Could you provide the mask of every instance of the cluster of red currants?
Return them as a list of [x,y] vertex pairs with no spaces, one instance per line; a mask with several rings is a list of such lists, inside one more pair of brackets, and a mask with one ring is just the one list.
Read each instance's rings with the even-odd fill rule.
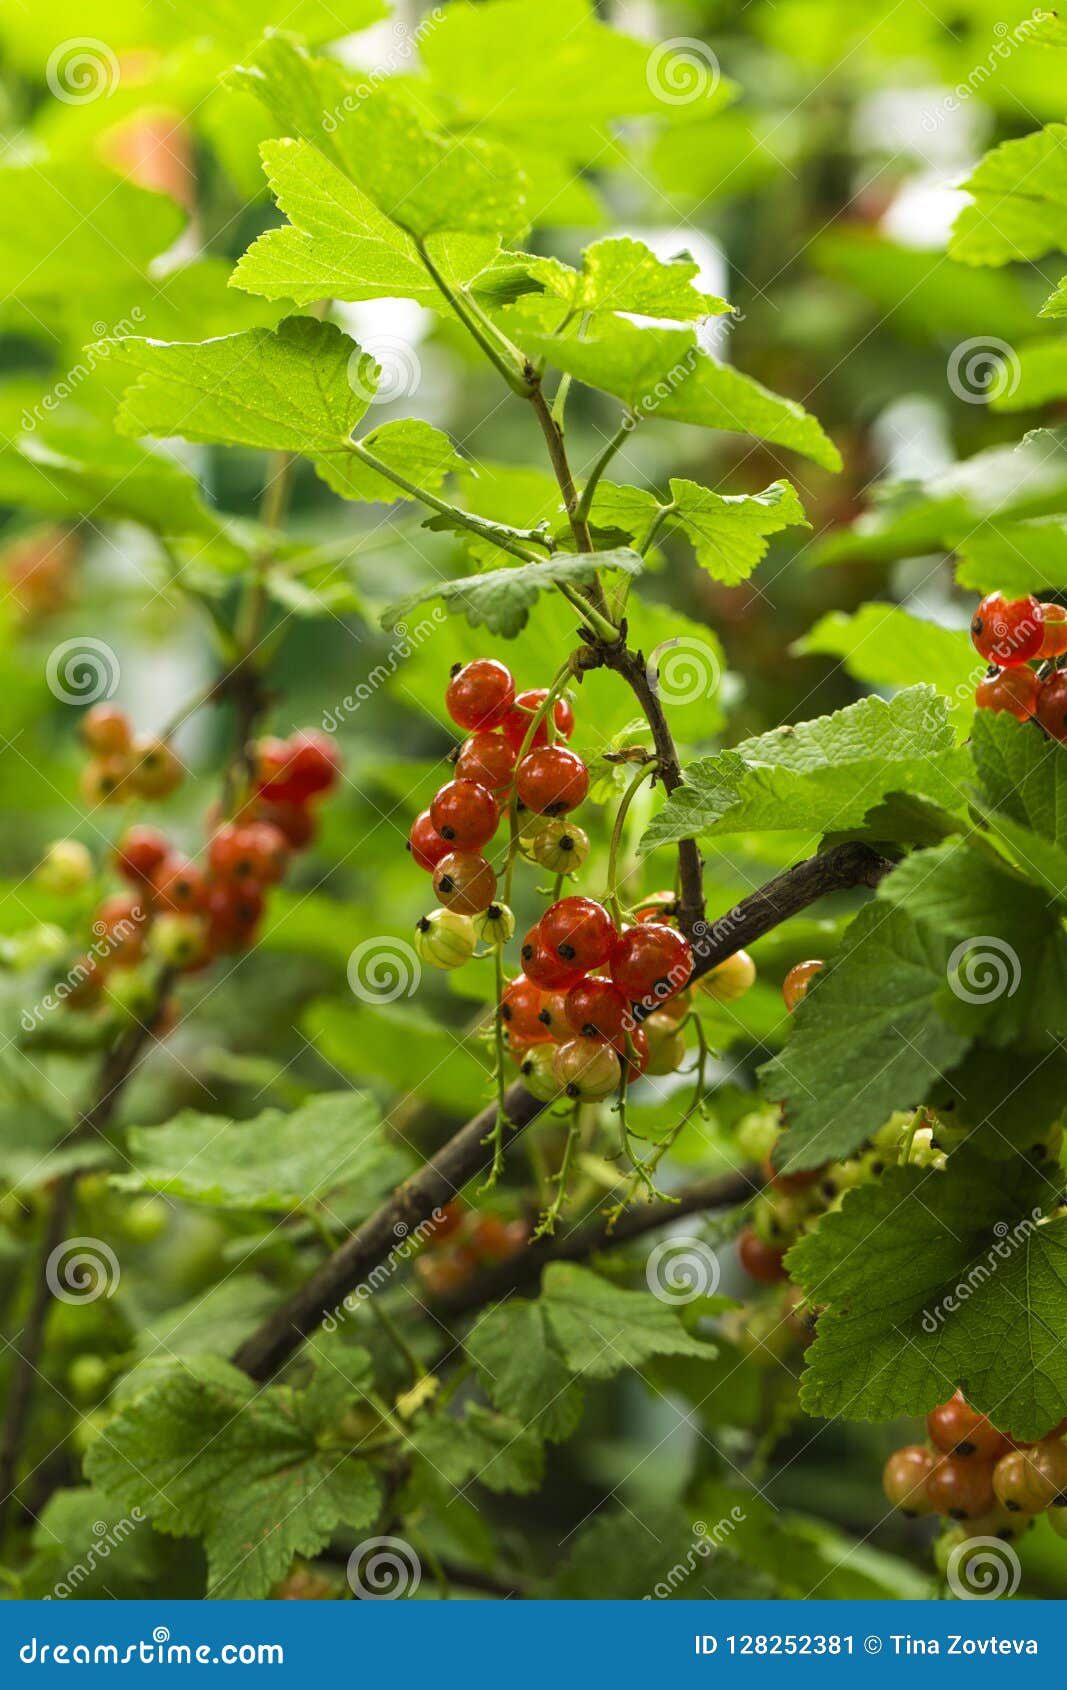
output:
[[1023,1442],[995,1428],[987,1417],[974,1411],[958,1390],[949,1401],[938,1406],[927,1416],[928,1443],[905,1445],[890,1456],[883,1471],[883,1486],[890,1504],[910,1516],[936,1514],[967,1524],[971,1535],[996,1536],[1009,1540],[1020,1535],[1045,1510],[1057,1535],[1067,1536],[1067,1419],[1034,1442]]
[[[1051,737],[1067,743],[1067,671],[1055,666],[1054,660],[1067,653],[1067,607],[1042,602],[1031,595],[1013,601],[996,591],[982,599],[971,621],[971,638],[979,654],[994,666],[976,688],[976,704],[983,709],[1008,712],[1020,720],[1036,719]],[[1052,665],[1044,670],[1030,667],[1032,661]]]
[[75,529],[58,525],[45,525],[26,532],[4,547],[0,559],[0,574],[21,617],[28,622],[41,620],[63,609],[70,601],[81,544]]
[[556,901],[526,934],[521,951],[524,972],[506,986],[501,1005],[508,1046],[528,1090],[545,1102],[562,1094],[577,1102],[597,1101],[644,1074],[671,1074],[684,1061],[686,1048],[681,1024],[689,1008],[693,955],[686,938],[662,920],[639,921],[619,931],[606,907],[587,897],[571,896]]
[[[203,866],[177,850],[159,828],[138,824],[127,828],[118,841],[113,864],[129,889],[108,895],[96,909],[92,924],[95,942],[71,971],[67,1003],[74,1007],[93,1007],[105,992],[112,1003],[139,1015],[151,1001],[151,988],[137,969],[146,955],[183,974],[202,968],[221,955],[242,952],[252,945],[264,911],[267,889],[282,879],[292,853],[308,847],[317,829],[313,802],[336,784],[341,757],[333,739],[317,730],[302,730],[283,740],[268,737],[251,748],[253,773],[246,795],[232,818],[210,815]],[[42,867],[42,879],[55,890],[73,890],[91,878],[91,862],[84,847],[69,841],[52,847]]]
[[169,796],[181,783],[183,772],[181,763],[166,740],[155,736],[135,735],[126,712],[115,706],[103,703],[90,708],[81,724],[82,737],[91,755],[81,774],[82,796],[92,805],[121,803],[133,798],[159,799]]
[[514,920],[505,905],[495,902],[498,875],[484,853],[514,797],[520,833],[526,836],[535,860],[554,873],[575,873],[589,849],[585,834],[558,820],[583,802],[590,784],[586,764],[564,744],[574,729],[574,714],[567,698],[560,696],[546,709],[547,689],[532,689],[516,694],[514,679],[505,665],[493,659],[479,659],[453,668],[445,700],[450,717],[468,733],[455,758],[454,778],[442,787],[411,827],[408,846],[416,863],[433,876],[434,891],[442,907],[419,921],[415,947],[424,961],[447,969],[467,962],[479,940],[491,945],[504,943],[514,933]]
[[458,1200],[446,1204],[441,1211],[425,1248],[416,1260],[416,1270],[428,1292],[436,1296],[458,1289],[481,1266],[490,1266],[509,1259],[523,1249],[530,1237],[530,1227],[524,1219],[506,1220],[503,1216],[467,1207]]

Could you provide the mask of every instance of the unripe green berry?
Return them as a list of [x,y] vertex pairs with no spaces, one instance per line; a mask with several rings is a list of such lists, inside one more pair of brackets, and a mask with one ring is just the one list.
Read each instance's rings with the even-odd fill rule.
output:
[[156,918],[149,935],[149,947],[154,955],[167,966],[178,969],[192,968],[203,959],[206,951],[205,926],[199,917],[193,914],[167,913]]
[[450,970],[461,966],[471,959],[476,946],[476,932],[471,916],[440,908],[420,919],[416,926],[414,948],[421,962],[443,970]]
[[664,1076],[675,1072],[685,1062],[687,1049],[685,1036],[672,1016],[656,1011],[641,1024],[649,1042],[649,1060],[645,1070],[646,1075],[654,1077]]
[[157,1196],[146,1195],[131,1202],[122,1215],[121,1226],[126,1237],[135,1243],[146,1244],[154,1242],[166,1227],[169,1214],[168,1206],[164,1200]]
[[618,1088],[621,1080],[621,1064],[615,1050],[603,1041],[577,1037],[559,1046],[555,1055],[555,1076],[559,1086],[573,1100],[584,1102],[598,1101],[608,1096]]
[[115,968],[108,973],[105,983],[105,991],[110,1004],[121,1014],[133,1020],[142,1021],[154,1008],[155,996],[152,980],[146,970],[136,966]]
[[473,918],[475,934],[479,942],[491,948],[496,949],[505,944],[514,934],[516,924],[514,914],[507,905],[495,902],[490,904],[486,910]]
[[532,844],[532,854],[536,862],[553,874],[572,875],[577,873],[588,856],[590,848],[589,837],[583,829],[567,822],[564,817],[552,820],[535,835]]
[[533,1096],[544,1103],[559,1097],[561,1088],[555,1074],[556,1047],[550,1043],[534,1045],[528,1050],[520,1066],[520,1075],[522,1083]]
[[61,896],[70,896],[86,887],[93,877],[93,861],[88,849],[78,841],[66,840],[52,843],[48,848],[36,872],[36,880],[45,891]]
[[777,1112],[769,1110],[757,1110],[745,1115],[738,1123],[736,1130],[737,1147],[743,1156],[760,1163],[771,1153],[779,1137],[780,1127]]
[[73,1359],[67,1371],[67,1378],[72,1393],[78,1400],[83,1401],[100,1396],[109,1379],[109,1369],[101,1356],[94,1354],[82,1354]]
[[774,1192],[760,1197],[752,1208],[751,1224],[759,1238],[779,1249],[784,1248],[796,1238],[801,1230],[808,1213],[809,1206],[801,1193]]
[[696,983],[697,989],[717,1002],[727,1004],[738,1000],[747,993],[756,980],[756,965],[745,950],[739,950],[700,977]]

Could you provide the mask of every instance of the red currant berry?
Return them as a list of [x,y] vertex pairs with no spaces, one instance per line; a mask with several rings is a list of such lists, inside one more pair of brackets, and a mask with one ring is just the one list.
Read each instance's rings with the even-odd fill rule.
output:
[[786,1009],[791,1013],[796,1009],[798,1003],[806,997],[815,979],[824,966],[821,960],[812,959],[798,963],[791,968],[786,975],[781,988]]
[[1058,670],[1041,685],[1035,714],[1038,721],[1048,734],[1056,740],[1067,742],[1067,670]]
[[[548,689],[529,689],[516,697],[512,708],[503,723],[503,732],[517,754],[522,749],[535,714],[548,696]],[[552,712],[557,735],[568,741],[574,728],[574,713],[569,701],[563,696],[555,700]],[[539,722],[531,740],[529,750],[549,745],[547,711]]]
[[1006,711],[1020,720],[1026,720],[1035,714],[1042,687],[1034,670],[1024,665],[999,671],[994,675],[985,677],[975,688],[976,707],[996,712]]
[[1044,638],[1044,607],[1032,595],[1009,601],[1001,592],[993,592],[981,601],[971,621],[971,638],[980,655],[1001,667],[1012,667],[1025,663],[1038,655]]
[[550,1036],[548,1030],[539,1017],[546,995],[538,985],[522,974],[507,985],[501,999],[501,1017],[510,1034],[529,1041],[542,1042]]
[[935,1458],[924,1445],[914,1444],[896,1450],[888,1459],[883,1470],[882,1481],[885,1494],[891,1505],[911,1517],[933,1513],[933,1505],[926,1492],[926,1484],[933,1470]]
[[170,849],[169,841],[160,830],[147,826],[133,826],[126,830],[120,839],[116,848],[116,868],[123,878],[138,885],[149,879],[164,861]]
[[736,1247],[740,1265],[749,1276],[763,1283],[775,1283],[784,1280],[787,1276],[784,1266],[784,1252],[763,1240],[750,1226],[738,1235]]
[[617,935],[611,915],[604,906],[589,898],[577,895],[560,899],[546,911],[539,925],[541,943],[546,949],[551,950],[566,964],[584,973],[607,962],[615,946]]
[[1042,605],[1044,616],[1044,627],[1042,644],[1036,655],[1040,659],[1055,658],[1067,652],[1067,608],[1057,604],[1047,603]]
[[475,850],[488,842],[496,831],[499,815],[496,801],[488,790],[474,781],[456,780],[445,785],[437,794],[430,807],[431,821],[437,832],[456,849]]
[[129,781],[130,767],[128,754],[117,753],[91,759],[83,769],[80,779],[80,788],[83,796],[90,805],[104,805],[122,802],[129,794]]
[[98,703],[91,708],[81,722],[81,733],[85,743],[91,751],[102,757],[129,751],[132,741],[132,729],[126,713],[118,707],[105,703]]
[[988,1418],[969,1407],[958,1390],[950,1400],[931,1411],[927,1418],[927,1430],[931,1441],[939,1451],[959,1458],[974,1457],[983,1461],[995,1461],[1008,1450],[1007,1440],[991,1423]]
[[516,762],[515,750],[502,735],[483,731],[473,734],[464,742],[455,765],[455,778],[474,781],[491,791],[498,792],[509,787],[513,778]]
[[428,808],[417,816],[410,830],[407,847],[417,865],[432,874],[439,862],[453,851],[453,844],[439,835],[433,824]]
[[548,1037],[557,1043],[566,1041],[574,1036],[574,1031],[569,1022],[565,1009],[567,993],[561,990],[545,991],[542,1000],[542,1005],[538,1015],[538,1020]]
[[478,659],[453,669],[445,697],[446,708],[453,721],[466,730],[488,730],[500,725],[508,714],[515,700],[514,680],[505,665],[493,659]]
[[268,822],[255,821],[241,824],[229,824],[219,829],[212,837],[207,851],[212,876],[219,882],[240,881],[274,884],[281,880],[288,862],[289,850],[287,842],[280,830]]
[[692,973],[693,959],[691,948],[683,935],[662,923],[647,922],[630,927],[619,939],[611,959],[611,972],[614,982],[628,999],[655,1008],[677,991],[685,987]]
[[131,763],[129,777],[130,788],[139,796],[149,798],[168,797],[181,783],[184,771],[181,763],[166,740],[151,736],[142,736],[135,739],[130,751]]
[[590,976],[569,989],[566,1000],[566,1014],[574,1031],[587,1038],[601,1037],[612,1041],[619,1037],[629,1016],[629,1002],[612,981]]
[[442,858],[434,873],[433,882],[435,894],[445,908],[465,914],[475,914],[486,910],[493,900],[496,891],[497,877],[491,865],[479,854],[455,851]]
[[291,850],[296,851],[306,849],[313,841],[317,831],[317,822],[313,811],[309,806],[291,801],[272,801],[256,800],[254,808],[254,818],[271,823],[283,834]]
[[338,780],[342,765],[340,750],[336,742],[330,735],[315,729],[305,729],[292,734],[287,742],[289,758],[285,776],[286,799],[300,803],[331,789]]
[[207,897],[207,887],[204,875],[194,863],[176,852],[168,856],[151,877],[150,883],[153,903],[156,908],[194,914],[204,908]]
[[528,931],[523,941],[521,952],[523,967],[527,978],[546,991],[567,990],[584,976],[585,970],[562,960],[552,951],[545,947],[541,939],[539,927],[535,926]]
[[255,744],[253,757],[256,785],[259,793],[269,801],[291,801],[291,797],[285,790],[290,754],[288,742],[280,738],[271,736],[263,739]]
[[957,1520],[973,1519],[988,1513],[997,1506],[993,1483],[993,1466],[988,1462],[943,1456],[936,1461],[926,1483],[927,1496],[935,1512]]
[[258,885],[250,882],[234,882],[212,887],[208,892],[206,907],[207,942],[210,953],[219,954],[245,950],[250,946],[263,913],[265,902],[264,893]]
[[522,759],[516,770],[516,788],[520,802],[537,814],[554,815],[569,812],[582,803],[588,792],[589,779],[587,767],[580,757],[562,746],[556,745],[533,750]]

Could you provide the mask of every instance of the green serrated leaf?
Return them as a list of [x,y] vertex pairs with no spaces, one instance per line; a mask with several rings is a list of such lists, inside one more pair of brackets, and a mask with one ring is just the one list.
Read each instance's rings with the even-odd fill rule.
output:
[[648,1291],[631,1291],[616,1286],[587,1268],[569,1263],[552,1263],[544,1270],[542,1295],[548,1322],[569,1368],[584,1378],[607,1379],[628,1368],[638,1367],[653,1356],[669,1355],[714,1356],[714,1346],[690,1334],[680,1323],[677,1311]]
[[317,1447],[313,1433],[300,1424],[293,1393],[285,1388],[261,1389],[236,1370],[217,1362],[208,1376],[190,1366],[174,1371],[119,1411],[85,1460],[91,1478],[125,1507],[139,1506],[158,1530],[171,1536],[202,1536],[208,1560],[208,1596],[231,1599],[263,1597],[288,1571],[296,1555],[313,1556],[323,1549],[340,1522],[354,1535],[370,1531],[377,1518],[381,1492],[370,1466]]
[[248,1122],[184,1111],[164,1126],[130,1129],[128,1148],[135,1170],[115,1176],[115,1183],[125,1190],[154,1190],[209,1206],[265,1211],[291,1211],[318,1202],[332,1190],[356,1180],[387,1184],[407,1171],[407,1157],[380,1137],[380,1111],[371,1099],[357,1092],[322,1093],[289,1115],[272,1108]]
[[644,568],[640,555],[624,547],[610,551],[586,554],[557,554],[540,562],[504,568],[451,581],[436,582],[389,607],[382,615],[382,625],[389,630],[408,617],[417,606],[438,598],[454,613],[464,614],[472,627],[484,625],[492,632],[510,638],[520,633],[540,592],[558,581],[576,584],[590,581],[598,570],[619,570],[633,577]]
[[541,1437],[551,1442],[563,1442],[574,1433],[583,1411],[583,1392],[550,1327],[544,1298],[534,1301],[517,1298],[496,1307],[476,1321],[463,1344],[492,1402],[504,1413],[536,1428]]
[[413,1450],[456,1490],[474,1481],[493,1491],[526,1495],[537,1489],[543,1476],[543,1445],[537,1429],[522,1420],[499,1414],[473,1403],[468,1405],[460,1418],[438,1415],[425,1419],[413,1436]]
[[1020,1438],[1038,1438],[1058,1422],[1067,1386],[1067,1355],[1059,1335],[1067,1272],[1067,1221],[1035,1224],[1059,1190],[1051,1168],[1041,1170],[1018,1158],[989,1164],[972,1151],[955,1152],[945,1173],[906,1167],[890,1168],[876,1184],[856,1189],[789,1253],[788,1267],[813,1301],[823,1305],[800,1396],[809,1413],[880,1421],[902,1414],[922,1415],[960,1388],[972,1405]]
[[984,157],[963,186],[974,196],[974,204],[965,207],[958,217],[949,246],[950,256],[970,264],[1002,265],[1016,260],[1037,259],[1053,250],[1067,251],[1067,125],[1052,123],[1032,133],[1002,142]]
[[685,768],[685,784],[669,799],[640,842],[643,852],[688,837],[706,837],[750,831],[795,830],[829,834],[858,826],[879,798],[891,792],[912,792],[947,807],[958,807],[966,798],[964,783],[971,770],[967,752],[955,748],[945,702],[926,685],[901,690],[890,702],[871,696],[830,715],[779,729]]
[[681,527],[693,545],[698,562],[714,579],[730,585],[745,580],[767,552],[768,537],[790,526],[810,527],[795,489],[788,482],[778,481],[754,495],[720,495],[691,481],[672,479],[669,486],[674,506],[671,522]]
[[791,649],[800,656],[823,655],[840,657],[849,675],[871,686],[900,687],[927,682],[948,699],[958,736],[965,736],[974,713],[974,688],[986,669],[977,658],[966,631],[947,628],[917,616],[901,606],[871,602],[850,613],[835,611],[827,613]]

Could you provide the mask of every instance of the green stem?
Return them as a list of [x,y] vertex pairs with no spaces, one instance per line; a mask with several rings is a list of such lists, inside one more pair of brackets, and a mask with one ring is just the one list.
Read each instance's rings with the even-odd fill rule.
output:
[[673,501],[665,505],[659,507],[652,519],[641,542],[637,545],[636,549],[642,557],[646,555],[663,524],[676,507]]
[[[532,714],[516,760],[516,766],[530,749],[540,723],[554,708],[555,701],[560,695],[574,672],[573,657],[569,656],[556,675],[544,699]],[[509,805],[509,843],[504,885],[503,901],[510,905],[514,865],[518,852],[519,837],[517,793],[513,790]],[[550,743],[555,737],[554,713],[549,722],[548,732]]]
[[539,558],[516,541],[507,530],[449,503],[410,481],[374,454],[360,442],[350,439],[342,444],[369,467],[402,490],[462,527],[528,563],[541,562]]
[[560,1168],[554,1178],[557,1188],[551,1204],[541,1218],[531,1238],[531,1242],[545,1235],[552,1235],[566,1198],[572,1163],[581,1132],[580,1105],[574,1105]]
[[423,266],[475,341],[515,392],[527,398],[532,390],[530,384],[521,373],[526,364],[525,357],[481,310],[469,294],[457,292],[446,280],[429,254],[424,241],[415,236],[415,246]]
[[502,946],[497,945],[494,952],[495,994],[494,1025],[495,1060],[495,1078],[497,1090],[497,1112],[490,1138],[493,1148],[493,1162],[489,1177],[479,1190],[484,1191],[492,1189],[503,1170],[503,1129],[508,1118],[506,1101],[504,1027],[502,1015],[502,1002],[505,986]]
[[615,819],[610,841],[607,871],[607,887],[605,899],[611,910],[617,927],[622,927],[622,916],[618,892],[618,860],[625,821],[633,801],[642,784],[657,772],[658,761],[653,757],[639,769],[623,795]]
[[404,1359],[411,1373],[413,1382],[417,1383],[426,1376],[426,1371],[393,1319],[384,1307],[379,1297],[370,1297],[368,1301],[372,1311],[384,1333]]
[[588,519],[597,486],[611,461],[635,427],[635,419],[627,412],[616,432],[609,440],[591,470],[577,507],[576,514],[583,521]]

